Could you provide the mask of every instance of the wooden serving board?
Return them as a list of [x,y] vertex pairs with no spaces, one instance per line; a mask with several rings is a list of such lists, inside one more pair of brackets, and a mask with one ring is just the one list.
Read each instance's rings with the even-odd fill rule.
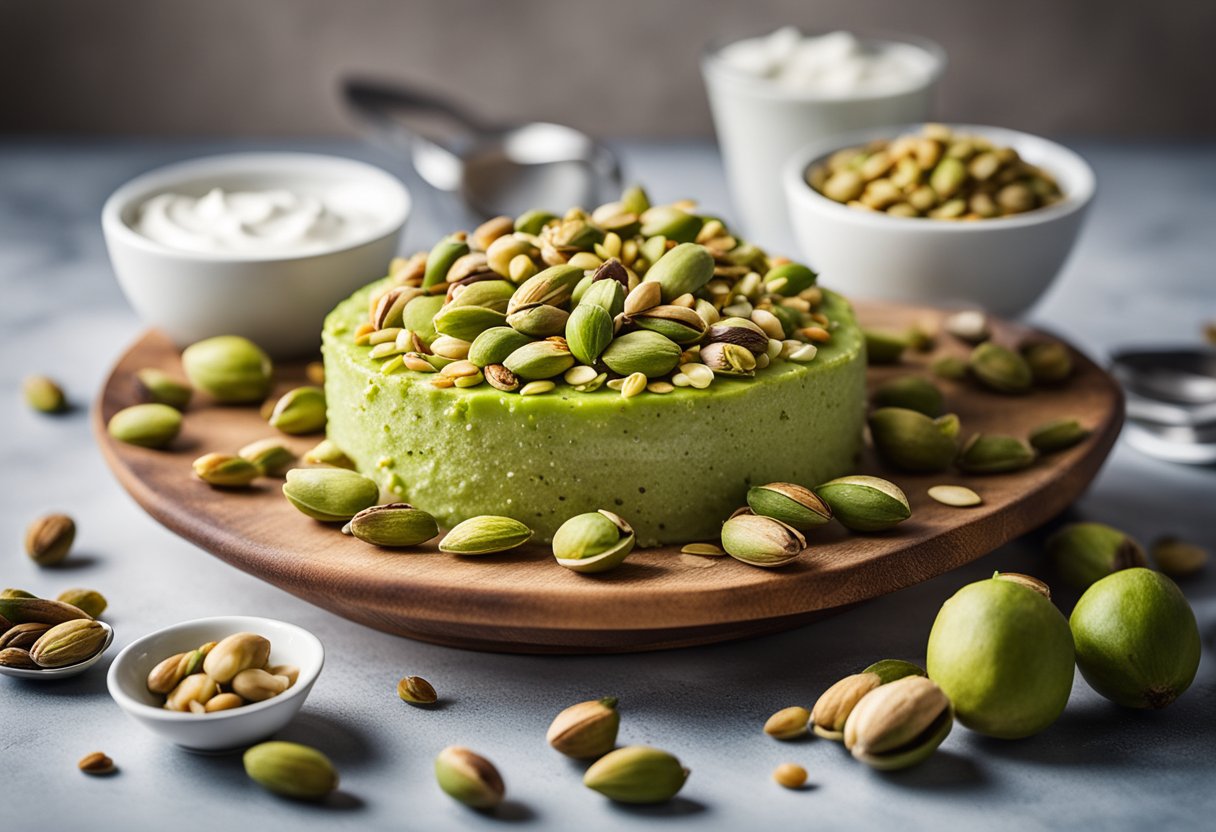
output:
[[[887,472],[867,456],[860,470],[890,478],[906,490],[913,517],[890,532],[854,535],[834,523],[809,534],[810,548],[796,563],[778,570],[756,569],[730,559],[686,556],[676,546],[636,551],[622,567],[604,575],[582,576],[555,565],[547,547],[535,546],[496,556],[461,558],[438,553],[433,545],[405,553],[377,549],[304,517],[281,496],[279,481],[266,479],[245,491],[213,490],[193,477],[190,462],[207,451],[233,452],[248,442],[273,434],[254,408],[222,407],[201,399],[191,404],[181,436],[168,451],[149,450],[112,441],[104,427],[111,414],[136,401],[133,374],[146,366],[181,373],[178,353],[164,336],[149,331],[117,363],[94,410],[94,428],[104,455],[123,486],[157,521],[233,565],[327,609],[380,630],[440,644],[477,649],[529,653],[638,651],[708,643],[799,626],[826,612],[898,590],[971,561],[1054,517],[1077,499],[1097,473],[1118,435],[1124,413],[1120,389],[1104,371],[1078,353],[1076,376],[1065,386],[1015,398],[984,391],[966,382],[939,381],[950,409],[961,417],[964,435],[979,431],[1021,435],[1050,418],[1077,417],[1094,432],[1076,448],[1044,458],[1023,472],[983,477],[949,473],[920,476]],[[902,330],[917,322],[941,320],[943,311],[883,303],[857,304],[863,325]],[[869,369],[870,384],[904,373],[928,374],[930,360],[945,353],[966,354],[968,347],[944,335],[933,354],[909,353],[903,365]],[[964,483],[983,495],[983,506],[963,509],[939,505],[925,491],[938,483]],[[1013,344],[1031,332],[1017,325],[994,321],[995,339]],[[302,364],[278,368],[278,393],[302,382]],[[321,437],[284,437],[287,444],[303,453]]]

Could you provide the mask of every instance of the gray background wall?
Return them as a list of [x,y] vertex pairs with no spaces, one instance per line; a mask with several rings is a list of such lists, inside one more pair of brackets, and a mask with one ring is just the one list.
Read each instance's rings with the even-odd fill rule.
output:
[[1135,137],[1216,137],[1216,2],[1207,0],[740,0],[166,0],[0,0],[0,132],[283,135],[344,133],[351,129],[335,97],[336,79],[349,70],[409,79],[459,96],[492,116],[562,120],[607,136],[708,136],[710,124],[696,60],[711,39],[764,32],[788,21],[809,30],[840,27],[917,33],[940,41],[952,59],[941,93],[941,116],[1019,127],[1038,132]]

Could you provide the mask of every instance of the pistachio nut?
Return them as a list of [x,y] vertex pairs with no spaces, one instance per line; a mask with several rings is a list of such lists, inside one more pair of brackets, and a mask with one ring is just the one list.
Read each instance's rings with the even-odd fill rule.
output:
[[744,376],[749,377],[754,375],[757,364],[756,356],[746,347],[731,343],[716,342],[704,344],[700,349],[698,356],[702,365],[710,370],[712,375]]
[[229,684],[236,675],[245,670],[253,668],[263,668],[267,663],[271,647],[270,642],[262,636],[247,632],[241,632],[229,636],[221,640],[207,653],[203,663],[203,669],[207,676],[221,684]]
[[633,804],[650,804],[664,802],[674,797],[686,782],[689,772],[676,757],[667,752],[652,747],[633,745],[611,751],[588,768],[584,775],[584,785],[615,801]]
[[272,360],[255,344],[244,337],[230,335],[213,337],[193,344],[184,350],[181,357],[184,370],[194,388],[204,391],[220,402],[233,404],[256,403],[265,398],[269,391],[273,369]]
[[1083,590],[1102,578],[1119,570],[1149,565],[1144,549],[1136,540],[1119,529],[1097,522],[1084,522],[1067,525],[1049,537],[1046,543],[1046,550],[1061,578],[1074,588]]
[[508,326],[496,326],[483,331],[473,340],[468,352],[468,360],[480,368],[484,368],[492,364],[502,364],[511,353],[533,341],[530,337]]
[[532,537],[532,530],[519,521],[508,517],[488,515],[483,515],[464,520],[451,529],[439,544],[440,551],[462,555],[481,555],[506,551],[524,544]]
[[800,738],[807,733],[811,713],[806,708],[799,706],[791,706],[778,711],[768,718],[763,729],[766,734],[780,740],[790,740]]
[[453,286],[451,297],[445,308],[450,307],[472,306],[490,309],[498,312],[505,313],[510,299],[516,288],[509,280],[487,279]]
[[977,345],[969,358],[969,368],[974,377],[984,386],[997,392],[1013,394],[1027,393],[1031,388],[1034,379],[1030,368],[1025,359],[1016,352],[988,341]]
[[1052,598],[1049,586],[1041,580],[1032,576],[1020,573],[1004,572],[996,571],[992,576],[994,580],[1001,580],[1013,582],[1039,593],[1048,599]]
[[901,333],[867,328],[862,330],[866,348],[867,363],[871,365],[885,365],[898,363],[909,346],[909,340],[906,333]]
[[29,649],[31,659],[41,667],[48,668],[64,667],[80,663],[96,655],[105,645],[110,634],[105,626],[91,619],[77,619],[57,624],[42,633]]
[[179,411],[167,405],[154,403],[134,405],[118,411],[110,419],[107,426],[108,433],[115,439],[125,443],[153,449],[164,448],[176,438],[182,427],[182,417]]
[[[506,392],[512,392],[521,388],[520,380],[502,364],[489,364],[484,367],[483,372],[486,382],[495,389]],[[531,382],[531,384],[543,384],[547,382]]]
[[14,648],[28,651],[44,633],[51,629],[51,625],[42,623],[31,623],[11,625],[0,635],[0,648]]
[[204,713],[212,713],[241,707],[247,702],[238,695],[230,692],[225,692],[212,697],[204,704]]
[[801,531],[806,531],[828,522],[832,517],[832,511],[825,501],[811,490],[799,485],[790,483],[772,483],[750,488],[747,494],[748,505],[755,514],[774,518]]
[[855,706],[865,695],[883,684],[881,677],[875,672],[862,672],[845,677],[832,685],[817,700],[811,712],[810,719],[814,733],[823,738],[833,740],[842,740],[844,725]]
[[[540,255],[535,236],[518,232],[500,237],[492,242],[486,251],[487,264],[494,272],[517,283],[536,273],[535,259]],[[525,263],[530,266],[526,273],[512,267],[513,262]]]
[[[619,261],[610,260],[598,269],[591,284],[579,298],[579,305],[593,305],[601,307],[612,318],[623,312],[626,293],[624,282],[614,277],[614,266],[621,272],[625,272]],[[628,277],[626,272],[624,276],[627,283]]]
[[135,383],[137,395],[144,402],[165,404],[180,410],[186,410],[194,390],[186,383],[180,381],[164,371],[153,368],[145,368],[135,373]]
[[392,503],[368,507],[357,514],[343,527],[342,531],[370,544],[387,548],[416,546],[437,536],[439,532],[435,517],[406,503]]
[[[682,295],[697,292],[712,279],[714,271],[713,256],[703,247],[691,242],[683,242],[667,252],[648,269],[643,282],[655,282],[660,286],[662,302],[667,303]],[[667,237],[674,239],[672,235],[666,233]]]
[[1053,453],[1065,450],[1078,444],[1088,437],[1091,432],[1080,424],[1077,420],[1069,418],[1062,418],[1042,424],[1030,431],[1029,438],[1029,443],[1037,451],[1041,453]]
[[11,647],[0,648],[0,666],[20,669],[35,670],[39,669],[39,665],[36,664],[30,656],[28,650]]
[[514,231],[532,235],[539,234],[544,227],[559,217],[547,211],[537,209],[533,209],[525,212],[515,219]]
[[353,461],[331,440],[325,439],[304,454],[303,461],[311,465],[320,465],[346,469],[354,471],[356,467]]
[[167,695],[173,691],[186,676],[190,664],[191,652],[183,652],[169,657],[161,661],[150,671],[146,681],[146,685],[149,691],[156,694]]
[[756,356],[767,351],[770,338],[762,328],[749,319],[738,317],[727,317],[721,319],[705,330],[704,344],[722,343],[743,346]]
[[944,399],[940,390],[930,382],[922,378],[914,376],[901,376],[879,384],[875,389],[870,401],[875,408],[896,407],[917,411],[932,418],[942,415],[944,409]]
[[26,402],[32,409],[44,413],[61,413],[67,409],[67,400],[62,388],[53,380],[45,376],[29,376],[23,380],[22,391]]
[[634,184],[625,188],[619,201],[622,209],[641,217],[651,206],[648,194],[641,185]]
[[292,435],[300,435],[314,433],[324,430],[326,422],[326,400],[324,391],[320,388],[311,386],[302,386],[290,390],[280,398],[274,406],[268,420],[270,425],[283,432]]
[[749,565],[767,568],[780,567],[796,559],[806,546],[806,540],[800,531],[776,519],[745,512],[729,518],[722,526],[721,535],[722,548],[734,558]]
[[964,486],[952,485],[935,485],[926,490],[929,497],[942,504],[954,507],[971,507],[979,505],[983,502],[982,498],[973,490]]
[[417,676],[405,676],[398,682],[397,691],[399,698],[408,703],[418,705],[430,705],[436,703],[438,698],[435,688],[424,678]]
[[445,298],[441,295],[424,295],[415,297],[408,302],[404,308],[402,315],[402,328],[412,333],[425,345],[431,345],[439,335],[434,327],[434,319],[445,304]]
[[580,759],[598,758],[615,747],[621,717],[617,709],[618,701],[614,696],[583,702],[565,708],[555,717],[546,734],[546,740],[554,749],[571,758]]
[[640,283],[626,295],[622,307],[623,314],[630,317],[662,303],[663,299],[662,288],[657,282],[644,282]]
[[107,607],[108,603],[105,597],[95,590],[79,588],[73,588],[61,592],[56,600],[62,603],[68,604],[77,608],[94,618],[99,617]]
[[531,342],[515,350],[503,361],[503,365],[518,378],[527,381],[548,379],[562,374],[575,364],[575,360],[565,339],[548,339]]
[[250,748],[243,754],[243,764],[247,775],[265,789],[286,797],[304,800],[320,800],[336,788],[339,780],[338,774],[329,758],[316,749],[296,743],[277,741],[261,743]]
[[963,446],[956,463],[960,469],[969,473],[1000,473],[1021,470],[1033,464],[1037,456],[1035,450],[1024,441],[1015,437],[996,435],[976,434]]
[[632,323],[637,327],[655,332],[678,344],[685,345],[699,341],[705,333],[707,328],[706,324],[699,314],[692,309],[681,306],[661,304],[638,313],[632,317]]
[[0,616],[13,624],[36,623],[54,625],[73,620],[92,618],[87,613],[72,605],[62,602],[25,595],[0,595]]
[[966,378],[968,371],[968,361],[958,356],[944,356],[933,361],[931,365],[931,371],[940,378],[952,380],[960,380]]
[[30,559],[40,566],[52,566],[60,563],[68,556],[76,535],[76,526],[71,517],[60,513],[54,513],[39,517],[27,527],[25,537],[25,550]]
[[765,274],[763,280],[767,291],[789,297],[796,296],[815,285],[817,274],[809,268],[804,265],[796,263],[786,263],[769,269]]
[[919,412],[905,408],[883,407],[872,412],[868,420],[872,439],[876,450],[883,461],[897,468],[911,472],[931,473],[947,469],[957,455],[957,436],[959,428],[957,417],[950,414],[933,419]]
[[514,231],[514,219],[508,216],[503,215],[492,218],[484,222],[473,231],[469,239],[474,249],[484,252],[494,240]]
[[1022,348],[1021,355],[1030,369],[1034,382],[1041,384],[1055,384],[1065,380],[1073,373],[1074,363],[1070,350],[1060,342],[1050,341],[1032,343]]
[[0,591],[0,599],[35,599],[39,597],[27,591],[15,588],[6,588]]
[[491,809],[501,803],[505,794],[505,785],[498,771],[490,761],[466,748],[458,746],[448,746],[435,758],[434,769],[438,785],[446,794],[469,807],[482,810]]
[[1208,551],[1199,545],[1174,537],[1163,537],[1154,542],[1152,549],[1153,558],[1159,571],[1173,578],[1185,578],[1202,570],[1209,558]]
[[404,309],[411,300],[424,294],[422,290],[416,287],[394,286],[379,294],[373,294],[369,321],[371,326],[377,331],[384,331],[401,327],[403,322]]
[[877,532],[891,528],[911,516],[910,505],[904,492],[893,483],[881,478],[861,475],[855,475],[835,479],[816,488],[816,492],[830,507],[835,518],[848,529],[861,532]]
[[927,676],[925,669],[911,662],[895,659],[884,659],[876,662],[864,669],[861,673],[873,673],[879,676],[880,680],[884,684],[912,675]]
[[529,278],[516,289],[509,302],[506,311],[510,314],[523,307],[540,303],[559,307],[565,305],[571,298],[574,288],[584,276],[584,270],[576,266],[563,264],[550,267]]
[[685,245],[692,245],[704,222],[701,218],[673,205],[650,207],[640,215],[641,225],[639,230],[642,237],[649,238],[661,236]]
[[253,465],[262,476],[275,477],[281,477],[298,462],[295,454],[279,440],[275,438],[267,438],[247,444],[237,452],[240,457]]
[[290,680],[285,676],[273,675],[261,668],[248,668],[237,673],[231,680],[230,684],[234,692],[245,700],[251,702],[260,702],[280,694],[290,686]]
[[639,330],[616,337],[602,353],[601,360],[610,370],[621,376],[628,376],[634,373],[641,373],[648,378],[662,377],[672,371],[679,361],[681,350],[679,346],[659,333],[646,330]]
[[559,528],[553,537],[552,548],[555,559],[562,566],[579,573],[596,573],[610,570],[622,564],[634,547],[636,537],[633,529],[623,518],[606,509],[570,517]]
[[209,485],[221,488],[245,488],[262,474],[257,466],[240,456],[221,453],[209,453],[196,459],[192,464],[193,471],[198,478]]
[[307,516],[322,522],[345,522],[361,511],[376,503],[379,498],[379,488],[376,482],[353,471],[339,468],[316,468],[312,469],[294,469],[287,472],[283,493],[296,508]]
[[570,314],[563,309],[545,303],[538,303],[517,308],[514,312],[506,317],[505,322],[515,330],[531,337],[540,338],[563,334],[566,330]]
[[217,646],[218,642],[208,642],[197,649],[186,653],[184,659],[182,660],[184,675],[190,675],[202,671],[204,662],[206,657],[215,646]]
[[909,767],[926,759],[948,735],[953,725],[953,715],[950,701],[942,690],[926,677],[917,675],[907,677],[882,685],[864,696],[851,711],[844,727],[844,743],[855,758],[878,770],[891,770]]
[[472,342],[482,333],[489,329],[502,326],[508,322],[508,317],[504,312],[482,306],[449,304],[440,310],[433,320],[434,329],[438,334]]
[[[583,300],[570,315],[565,328],[565,336],[570,350],[577,360],[588,365],[595,363],[613,338],[613,321],[609,311],[597,304]],[[620,286],[614,281],[605,281],[597,285],[612,286]]]
[[807,782],[808,774],[804,767],[793,763],[782,763],[775,769],[772,776],[775,782],[788,789],[799,789]]
[[423,280],[421,285],[423,289],[445,282],[449,271],[458,259],[469,253],[470,249],[465,235],[461,233],[447,236],[440,240],[429,252],[426,263]]

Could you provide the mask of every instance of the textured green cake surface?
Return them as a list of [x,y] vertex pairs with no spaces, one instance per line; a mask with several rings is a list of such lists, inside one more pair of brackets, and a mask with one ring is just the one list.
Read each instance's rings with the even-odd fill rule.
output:
[[569,516],[602,508],[619,513],[634,526],[641,546],[716,539],[722,522],[742,504],[749,485],[781,480],[812,486],[850,471],[860,450],[865,398],[865,365],[862,338],[846,300],[826,292],[823,310],[838,326],[811,363],[777,362],[751,379],[717,378],[709,389],[679,388],[665,395],[645,394],[627,399],[607,387],[585,394],[561,384],[551,393],[531,397],[501,392],[487,385],[464,389],[432,387],[429,375],[406,371],[383,375],[366,347],[353,344],[352,333],[365,318],[372,284],[339,305],[327,318],[323,334],[329,436],[364,472],[381,483],[387,497],[412,504],[435,515],[444,527],[480,514],[505,514],[530,525],[545,542]]

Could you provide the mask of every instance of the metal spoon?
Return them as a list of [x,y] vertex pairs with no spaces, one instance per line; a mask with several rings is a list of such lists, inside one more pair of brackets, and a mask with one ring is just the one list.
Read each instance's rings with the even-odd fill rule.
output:
[[1112,358],[1112,373],[1123,385],[1127,393],[1128,442],[1144,452],[1167,460],[1191,464],[1216,464],[1216,351],[1182,348],[1178,349],[1133,349],[1116,352]]
[[533,208],[561,210],[570,205],[594,206],[618,195],[621,183],[620,167],[614,154],[585,134],[567,126],[545,122],[499,125],[484,121],[443,98],[395,84],[352,78],[343,82],[343,93],[348,104],[374,136],[406,151],[419,175],[437,190],[458,194],[467,207],[483,218],[503,214],[514,216]]

